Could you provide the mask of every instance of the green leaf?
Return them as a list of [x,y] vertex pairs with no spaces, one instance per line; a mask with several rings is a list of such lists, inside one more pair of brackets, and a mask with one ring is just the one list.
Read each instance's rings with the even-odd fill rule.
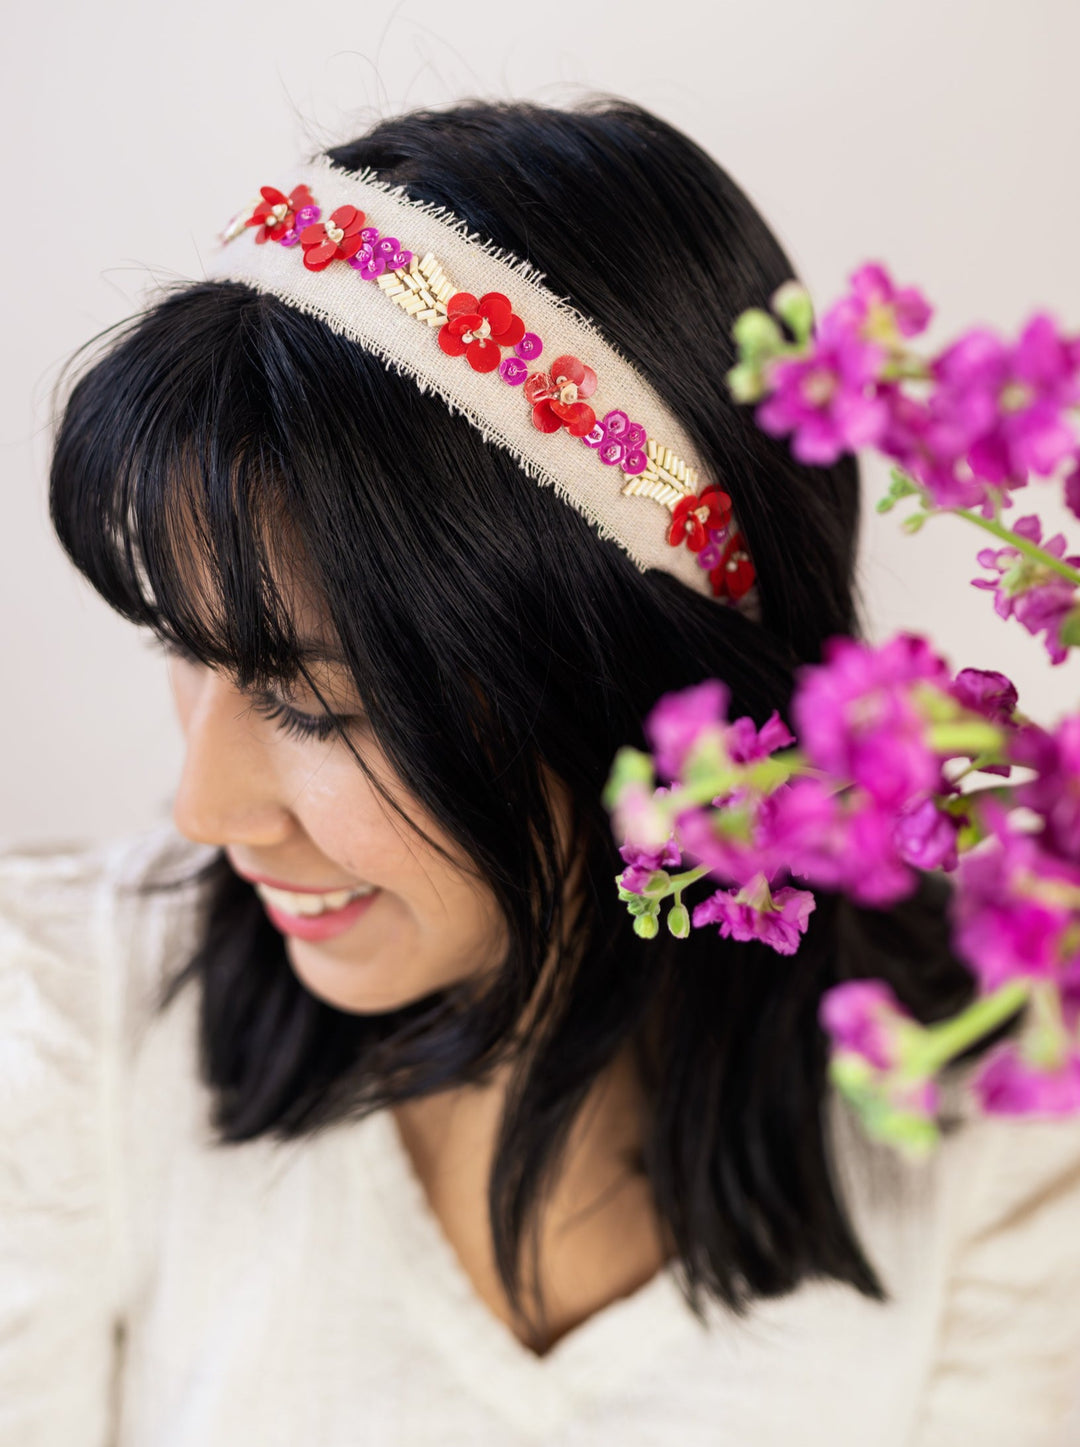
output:
[[924,511],[916,511],[904,519],[901,524],[902,529],[909,534],[913,534],[920,530],[927,519],[929,514]]

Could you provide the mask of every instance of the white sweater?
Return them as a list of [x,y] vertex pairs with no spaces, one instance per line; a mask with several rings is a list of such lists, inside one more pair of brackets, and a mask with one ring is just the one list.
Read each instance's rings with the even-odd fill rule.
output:
[[538,1359],[479,1300],[430,1209],[388,1111],[301,1142],[215,1147],[195,1063],[196,986],[156,1020],[147,1003],[156,981],[187,958],[195,939],[195,886],[145,902],[121,890],[153,869],[195,865],[210,855],[163,826],[107,847],[0,854],[0,1445],[7,1447],[483,1447],[677,1444],[681,1447],[1041,1447],[1070,1441],[1064,1423],[1080,1382],[1080,1122],[969,1120],[929,1161],[913,1165],[865,1143],[839,1100],[828,1103],[842,1180],[862,1240],[894,1299],[881,1306],[836,1283],[811,1283],[737,1321],[716,1306],[703,1328],[687,1309],[669,1270],[588,1320]]

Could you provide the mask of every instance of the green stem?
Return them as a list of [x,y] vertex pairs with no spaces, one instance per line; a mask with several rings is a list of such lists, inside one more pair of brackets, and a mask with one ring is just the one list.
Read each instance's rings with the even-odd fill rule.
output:
[[698,866],[677,875],[671,876],[671,888],[670,892],[676,894],[676,903],[681,903],[681,897],[682,891],[710,872],[706,866]]
[[970,509],[957,507],[943,510],[963,517],[1002,540],[1036,562],[1067,579],[1075,586],[1080,587],[1080,572],[1066,563],[1030,541],[1014,533],[996,520],[988,519]]
[[935,1073],[950,1060],[1009,1018],[1028,998],[1031,988],[1028,982],[1012,981],[991,994],[979,998],[958,1016],[950,1020],[928,1027],[926,1037],[911,1063],[919,1075]]

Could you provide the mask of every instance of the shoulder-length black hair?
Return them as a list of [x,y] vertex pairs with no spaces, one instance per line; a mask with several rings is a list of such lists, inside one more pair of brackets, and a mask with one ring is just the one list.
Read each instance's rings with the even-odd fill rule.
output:
[[[460,1081],[479,1080],[504,1053],[527,1006],[533,1023],[516,1065],[490,1182],[490,1211],[498,1264],[509,1298],[521,1309],[522,1248],[572,1121],[596,1078],[624,1046],[637,1051],[649,1105],[643,1160],[690,1305],[709,1295],[737,1311],[813,1276],[837,1279],[878,1300],[886,1295],[839,1195],[823,1113],[827,1048],[815,1016],[822,990],[843,977],[880,973],[923,1021],[955,1011],[972,993],[971,975],[949,955],[943,892],[924,879],[917,896],[885,915],[822,894],[796,957],[698,930],[686,941],[637,939],[613,883],[622,866],[600,796],[617,747],[643,743],[641,721],[660,694],[718,676],[731,688],[733,715],[787,711],[797,665],[818,659],[825,637],[860,631],[852,588],[860,484],[854,459],[808,469],[729,398],[723,376],[734,361],[731,322],[794,274],[788,259],[752,203],[718,164],[673,127],[633,103],[601,96],[571,110],[481,101],[389,119],[326,155],[350,172],[369,166],[417,199],[445,205],[484,236],[531,262],[635,365],[683,422],[705,465],[732,495],[755,562],[763,606],[760,624],[632,561],[447,407],[314,318],[237,282],[185,282],[131,321],[73,386],[57,426],[49,499],[54,527],[73,562],[116,610],[249,685],[306,672],[274,576],[286,521],[295,564],[325,602],[379,742],[411,792],[468,855],[504,911],[511,939],[501,972],[482,997],[457,988],[375,1017],[341,1012],[304,990],[251,886],[232,872],[223,853],[211,862],[202,945],[173,981],[162,1008],[187,980],[201,985],[201,1064],[222,1142],[300,1135]],[[567,860],[558,855],[546,770],[562,781],[572,800],[583,901],[569,928],[562,917]],[[189,548],[210,572],[213,607],[190,597]],[[558,969],[540,969],[558,939]]]

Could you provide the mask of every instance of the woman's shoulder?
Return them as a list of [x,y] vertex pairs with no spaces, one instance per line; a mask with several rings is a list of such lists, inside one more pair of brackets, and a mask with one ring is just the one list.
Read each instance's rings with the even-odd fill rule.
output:
[[10,1065],[20,1040],[40,1058],[64,1054],[69,1060],[118,1046],[137,1031],[139,1020],[146,1017],[169,968],[188,944],[194,943],[202,873],[217,851],[190,843],[167,822],[107,840],[38,844],[6,843],[0,850],[0,993],[6,1052]]
[[946,1130],[933,1154],[921,1160],[899,1157],[891,1148],[869,1142],[845,1102],[833,1099],[836,1158],[847,1201],[875,1261],[886,1266],[887,1285],[897,1299],[918,1297],[933,1329],[915,1441],[921,1447],[941,1447],[992,1421],[1002,1432],[989,1440],[1051,1443],[1080,1402],[1080,1116],[1058,1118],[1010,1117],[982,1113],[973,1086],[978,1060],[957,1067],[942,1092]]

